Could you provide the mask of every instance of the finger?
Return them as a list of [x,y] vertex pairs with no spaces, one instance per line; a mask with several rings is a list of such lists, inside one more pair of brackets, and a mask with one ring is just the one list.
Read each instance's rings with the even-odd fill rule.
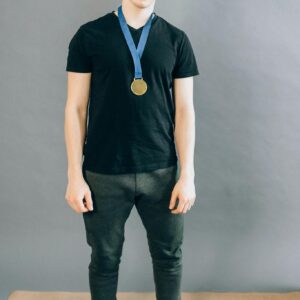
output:
[[88,210],[92,211],[93,209],[93,203],[91,195],[91,192],[89,191],[87,191],[85,195],[86,204],[88,209]]
[[69,206],[76,212],[78,212],[77,209],[77,207],[74,201],[68,201]]
[[72,198],[69,199],[68,197],[67,201],[68,205],[76,212],[79,212],[77,211],[78,209],[77,208],[76,201]]
[[89,209],[85,207],[83,201],[83,199],[80,199],[76,201],[77,205],[77,208],[79,213],[83,212],[87,212],[88,210]]
[[169,209],[173,209],[176,203],[177,195],[175,192],[172,192],[171,199],[170,200]]
[[181,213],[186,202],[182,200],[179,200],[179,203],[176,209],[171,211],[173,213],[178,214],[176,213]]
[[189,208],[190,203],[188,201],[184,206],[183,211],[181,212],[186,213]]

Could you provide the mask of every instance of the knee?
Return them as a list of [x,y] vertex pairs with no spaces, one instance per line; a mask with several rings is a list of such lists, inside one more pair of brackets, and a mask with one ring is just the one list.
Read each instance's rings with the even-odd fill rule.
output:
[[89,266],[90,271],[97,273],[105,274],[117,272],[119,268],[120,260],[120,255],[110,253],[108,254],[92,254],[91,259]]
[[163,246],[153,245],[150,248],[151,255],[154,267],[162,269],[174,270],[175,271],[182,268],[182,254],[181,243],[177,244],[172,246],[169,245],[164,247]]

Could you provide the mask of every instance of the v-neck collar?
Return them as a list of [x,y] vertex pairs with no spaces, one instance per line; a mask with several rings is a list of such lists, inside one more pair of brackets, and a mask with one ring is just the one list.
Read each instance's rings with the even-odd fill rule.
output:
[[[128,24],[127,25],[129,28],[130,29],[134,32],[137,32],[143,29],[145,25],[142,26],[138,28],[135,28],[133,27]],[[155,12],[155,16],[153,20],[152,21],[152,26],[158,18],[158,16]],[[118,20],[118,16],[114,13],[114,11],[115,10],[111,11],[111,13],[116,20]]]

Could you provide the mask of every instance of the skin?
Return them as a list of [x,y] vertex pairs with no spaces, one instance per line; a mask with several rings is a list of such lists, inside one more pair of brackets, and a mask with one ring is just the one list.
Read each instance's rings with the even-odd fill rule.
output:
[[[84,140],[86,129],[88,100],[91,78],[91,73],[85,73],[67,72],[67,98],[65,108],[65,114],[64,129],[68,168],[67,174],[68,180],[65,196],[65,199],[70,207],[77,213],[82,213],[93,210],[93,203],[90,188],[83,177],[82,170],[82,155]],[[170,212],[174,214],[185,214],[194,205],[196,197],[194,179],[194,157],[195,135],[195,115],[193,103],[193,77],[187,77],[185,78],[176,78],[173,82],[173,95],[176,107],[175,116],[175,128],[174,135],[180,166],[180,175],[173,189],[169,206]],[[127,24],[135,28],[138,28],[144,25],[154,9],[155,0],[122,0],[122,8]],[[177,198],[179,203],[175,209]]]

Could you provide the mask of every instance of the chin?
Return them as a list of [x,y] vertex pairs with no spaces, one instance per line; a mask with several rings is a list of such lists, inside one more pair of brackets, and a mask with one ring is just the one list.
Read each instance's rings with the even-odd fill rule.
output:
[[136,7],[141,8],[145,8],[153,4],[154,0],[131,0],[132,4],[134,4]]

